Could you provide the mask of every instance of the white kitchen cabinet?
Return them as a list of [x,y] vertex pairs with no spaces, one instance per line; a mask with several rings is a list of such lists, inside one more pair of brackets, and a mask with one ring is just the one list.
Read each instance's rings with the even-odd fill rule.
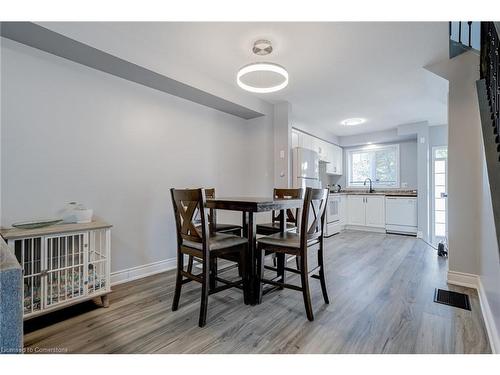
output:
[[343,150],[341,147],[334,145],[334,155],[336,170],[336,174],[341,175],[343,174]]
[[328,163],[326,172],[330,174],[341,175],[342,175],[343,155],[343,151],[341,147],[331,144],[330,144],[328,149],[329,153]]
[[343,149],[338,146],[300,131],[293,129],[291,134],[292,138],[291,140],[292,148],[296,147],[300,147],[312,150],[318,153],[320,161],[326,162],[326,173],[329,174],[341,175],[343,171]]
[[385,228],[385,196],[366,196],[365,198],[366,216],[365,214],[366,220],[366,226],[374,227]]
[[365,216],[366,218],[365,209],[365,197],[362,195],[347,195],[347,221],[348,225],[365,226],[366,221]]
[[299,140],[299,147],[305,148],[307,149],[314,150],[314,138],[304,133],[300,133]]
[[376,228],[385,228],[385,196],[369,195],[347,195],[347,211],[348,225],[369,227]]
[[296,147],[299,147],[299,140],[300,134],[297,132],[293,130],[292,131],[291,135],[292,137],[291,145],[292,149]]

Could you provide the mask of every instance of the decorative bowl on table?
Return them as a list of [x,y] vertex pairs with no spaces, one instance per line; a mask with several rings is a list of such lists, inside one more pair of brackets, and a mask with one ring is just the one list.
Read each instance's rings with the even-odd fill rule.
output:
[[22,229],[33,229],[40,228],[56,224],[62,222],[62,219],[50,218],[52,219],[42,219],[27,221],[14,223],[11,225],[15,228]]

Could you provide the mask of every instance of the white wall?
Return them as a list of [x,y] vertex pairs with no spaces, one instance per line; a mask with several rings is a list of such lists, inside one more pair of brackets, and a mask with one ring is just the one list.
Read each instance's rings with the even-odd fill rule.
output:
[[438,146],[444,146],[448,145],[448,126],[446,125],[440,125],[436,126],[430,126],[429,129],[429,144],[430,148]]
[[479,199],[481,191],[481,172],[482,166],[480,120],[475,82],[479,77],[479,56],[471,52],[467,52],[454,58],[432,66],[430,70],[449,81],[448,138],[448,231],[449,253],[449,270],[453,272],[460,272],[478,275],[480,270],[479,265],[478,246],[480,227]]
[[500,260],[492,204],[487,168],[484,150],[481,143],[482,162],[481,171],[481,189],[479,199],[479,216],[480,220],[479,225],[480,230],[479,235],[479,273],[484,295],[486,296],[486,304],[483,303],[482,310],[489,309],[486,313],[490,318],[488,322],[490,325],[490,342],[493,346],[497,344],[496,351],[500,351],[499,343],[500,333]]
[[75,200],[93,208],[97,216],[113,224],[112,239],[112,272],[175,257],[176,238],[169,189],[173,187],[215,186],[219,195],[268,195],[273,185],[273,136],[272,115],[248,121],[141,86],[7,40],[2,40],[2,100],[1,127],[2,225],[8,225],[15,221],[55,215],[66,202]]

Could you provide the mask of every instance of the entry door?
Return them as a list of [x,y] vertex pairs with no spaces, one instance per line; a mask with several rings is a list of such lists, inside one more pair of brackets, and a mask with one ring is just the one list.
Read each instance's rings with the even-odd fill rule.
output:
[[433,184],[433,220],[432,224],[433,234],[433,242],[436,244],[446,239],[448,231],[447,221],[447,171],[448,167],[447,162],[447,146],[443,146],[439,147],[434,147],[432,152],[433,156],[432,160]]

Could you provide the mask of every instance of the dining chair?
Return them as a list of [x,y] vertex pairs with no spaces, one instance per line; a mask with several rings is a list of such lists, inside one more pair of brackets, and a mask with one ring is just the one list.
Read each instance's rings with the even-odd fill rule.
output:
[[[242,226],[237,224],[222,224],[217,222],[216,210],[210,209],[208,212],[208,221],[211,228],[212,232],[216,232],[228,234],[233,234],[238,236],[242,236]],[[207,199],[215,199],[215,188],[206,188],[205,191],[205,195]],[[199,264],[202,261],[192,256],[188,256],[188,271],[191,272],[195,259]],[[229,254],[223,259],[230,258],[226,260],[236,261],[234,254]],[[198,212],[195,220],[198,226],[199,226],[201,222],[200,217]],[[238,263],[239,276],[242,276],[242,265]]]
[[[280,227],[281,211],[276,211],[272,210],[272,219],[270,223],[258,224],[256,227],[256,234],[261,235],[269,235],[281,232],[280,231]],[[304,189],[300,188],[293,189],[285,188],[274,188],[273,195],[274,199],[302,199],[304,194]],[[288,231],[296,229],[299,209],[286,209],[286,230]],[[277,271],[278,276],[284,277],[283,270],[286,263],[286,259],[284,254],[280,254],[273,257],[273,263],[276,268],[269,268]],[[299,265],[298,258],[296,258],[296,266],[299,270]]]
[[[274,234],[280,232],[280,227],[281,211],[272,211],[272,219],[270,223],[258,224],[256,227],[256,233],[259,235],[269,235]],[[273,192],[274,199],[302,199],[304,194],[304,189],[300,188],[296,189],[291,189],[275,188]],[[286,230],[292,230],[296,228],[297,222],[298,209],[286,209]]]
[[[242,226],[237,224],[226,224],[217,222],[217,216],[215,208],[214,210],[209,210],[209,222],[211,226],[213,222],[215,232],[235,234],[241,236],[242,234]],[[206,199],[215,199],[216,195],[215,192],[215,188],[205,189]]]
[[[296,232],[289,231],[281,232],[258,239],[257,250],[257,269],[259,276],[259,304],[262,300],[263,284],[268,284],[302,292],[308,320],[313,321],[314,317],[312,309],[309,285],[309,275],[318,270],[318,274],[314,274],[310,277],[320,280],[323,297],[327,305],[329,301],[326,285],[323,254],[324,244],[324,228],[325,216],[328,194],[328,189],[320,189],[306,188],[303,206]],[[298,256],[300,266],[298,270],[291,268],[285,267],[284,271],[300,274],[301,286],[284,283],[285,277],[281,282],[264,278],[264,270],[265,254],[275,253]],[[308,252],[312,250],[317,250],[318,266],[310,270],[308,266]]]
[[[171,193],[177,232],[177,273],[174,297],[172,305],[173,312],[178,309],[182,285],[189,282],[194,281],[201,283],[202,287],[201,302],[199,318],[199,326],[203,327],[206,323],[208,300],[209,295],[234,287],[241,289],[246,292],[245,272],[247,239],[236,235],[218,233],[211,231],[208,222],[208,209],[205,208],[206,196],[204,189],[171,189]],[[243,270],[243,277],[236,281],[229,281],[218,277],[216,261],[220,257],[225,257],[229,255],[236,255]],[[184,270],[184,255],[201,259],[202,266],[201,273],[194,274],[192,268]],[[201,224],[195,221],[198,212]],[[225,285],[217,286],[217,281]]]

